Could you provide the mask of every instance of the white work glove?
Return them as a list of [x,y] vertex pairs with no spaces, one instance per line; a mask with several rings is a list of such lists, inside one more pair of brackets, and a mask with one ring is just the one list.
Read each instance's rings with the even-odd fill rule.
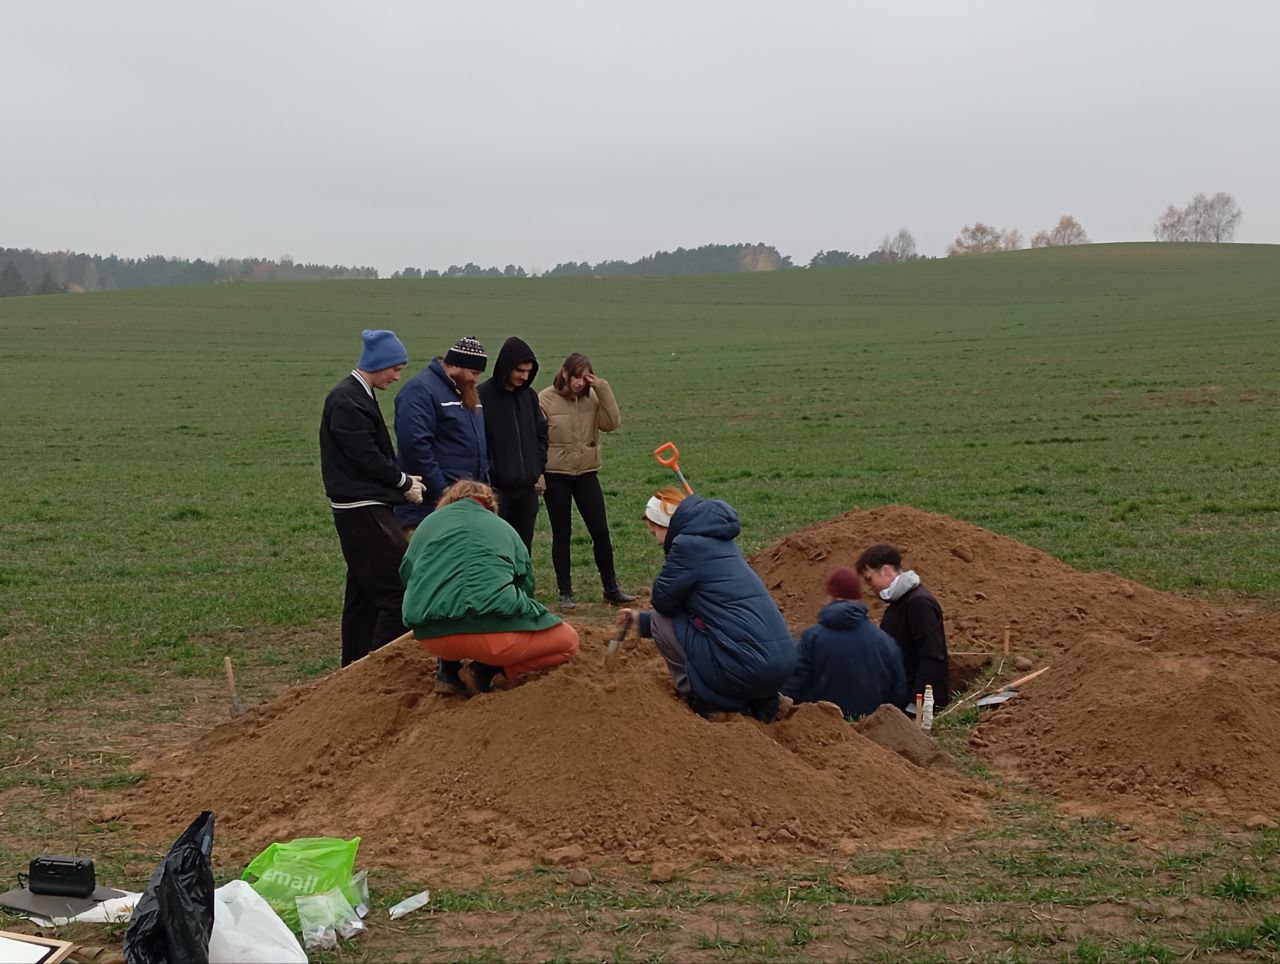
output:
[[423,501],[425,489],[420,476],[408,476],[412,481],[412,485],[405,492],[406,500],[413,504],[421,504]]

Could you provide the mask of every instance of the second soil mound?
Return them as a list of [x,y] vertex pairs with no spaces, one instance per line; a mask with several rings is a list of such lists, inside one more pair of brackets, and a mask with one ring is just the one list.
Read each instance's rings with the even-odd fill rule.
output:
[[[943,605],[951,649],[1000,654],[1005,626],[1010,627],[1014,654],[1028,655],[1051,670],[1025,687],[1022,697],[983,713],[975,741],[1004,771],[1026,777],[1084,811],[1142,817],[1197,809],[1223,815],[1280,814],[1280,615],[1221,608],[1195,599],[1160,592],[1109,574],[1081,572],[1034,548],[959,521],[901,506],[851,512],[792,534],[751,559],[796,631],[812,621],[824,600],[824,578],[831,565],[852,563],[862,549],[876,542],[892,542],[904,551],[904,568],[914,568]],[[876,597],[867,601],[874,618],[884,610]]]

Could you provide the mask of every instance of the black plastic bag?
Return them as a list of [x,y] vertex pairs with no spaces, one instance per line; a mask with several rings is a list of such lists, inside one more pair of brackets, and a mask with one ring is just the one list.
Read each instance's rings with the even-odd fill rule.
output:
[[214,814],[204,810],[173,844],[160,866],[156,869],[132,916],[124,940],[123,951],[127,964],[208,964],[208,946],[214,918],[214,881],[210,856],[214,837]]

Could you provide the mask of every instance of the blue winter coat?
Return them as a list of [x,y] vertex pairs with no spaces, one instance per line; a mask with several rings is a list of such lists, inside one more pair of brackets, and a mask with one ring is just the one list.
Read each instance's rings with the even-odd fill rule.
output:
[[405,384],[395,398],[395,428],[400,466],[406,474],[421,476],[426,490],[422,504],[396,505],[396,517],[403,526],[417,525],[429,513],[445,489],[456,480],[467,478],[487,482],[489,478],[482,408],[473,412],[463,404],[460,393],[444,370],[441,360],[437,358]]
[[828,701],[839,705],[845,717],[867,716],[884,703],[904,707],[909,697],[906,676],[901,652],[895,640],[869,620],[866,606],[860,602],[837,600],[821,609],[818,623],[805,631],[800,640],[797,666],[782,691],[798,702]]
[[687,675],[696,708],[732,712],[748,711],[750,702],[775,697],[795,667],[796,647],[784,619],[757,574],[750,568],[734,540],[742,530],[734,508],[722,501],[690,496],[681,502],[674,514],[664,544],[665,564],[653,583],[651,601],[656,610],[671,619],[685,650]]

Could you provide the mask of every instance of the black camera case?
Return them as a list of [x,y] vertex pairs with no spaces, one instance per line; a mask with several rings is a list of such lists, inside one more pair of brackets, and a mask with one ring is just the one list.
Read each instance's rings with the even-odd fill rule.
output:
[[31,893],[50,896],[89,898],[96,888],[96,881],[94,863],[90,858],[57,856],[38,856],[30,861],[27,885]]

